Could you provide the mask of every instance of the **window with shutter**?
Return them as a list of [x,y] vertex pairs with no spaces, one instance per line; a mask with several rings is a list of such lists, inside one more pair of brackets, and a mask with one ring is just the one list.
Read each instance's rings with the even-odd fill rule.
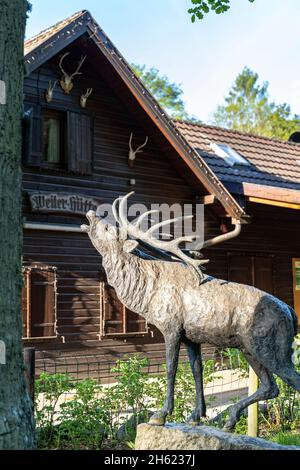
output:
[[52,267],[39,268],[33,267],[24,268],[24,286],[22,292],[22,308],[23,330],[23,335],[24,339],[35,338],[54,338],[57,336],[56,325],[56,269]]
[[68,121],[67,125],[68,131],[68,168],[70,172],[87,175],[92,173],[93,136],[92,118],[85,114],[80,113],[68,112]]
[[100,306],[101,310],[101,329],[100,333],[102,337],[109,336],[125,336],[141,334],[147,334],[148,330],[147,323],[142,317],[131,311],[123,305],[117,297],[115,290],[105,282],[101,282],[100,286],[101,298]]
[[69,112],[53,109],[43,108],[39,105],[25,104],[24,110],[23,127],[23,143],[22,147],[23,159],[23,164],[27,166],[40,167],[54,169],[68,169],[70,172],[83,175],[88,175],[92,174],[93,141],[93,121],[92,117],[82,113]]

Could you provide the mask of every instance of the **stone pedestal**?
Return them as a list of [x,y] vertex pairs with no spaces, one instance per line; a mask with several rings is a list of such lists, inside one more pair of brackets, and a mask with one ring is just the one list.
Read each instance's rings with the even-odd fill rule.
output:
[[155,426],[147,424],[140,424],[137,429],[136,450],[296,450],[300,451],[300,447],[294,446],[284,446],[264,440],[260,438],[254,438],[242,435],[227,433],[217,428],[202,425],[194,427],[182,424],[168,424],[164,426]]

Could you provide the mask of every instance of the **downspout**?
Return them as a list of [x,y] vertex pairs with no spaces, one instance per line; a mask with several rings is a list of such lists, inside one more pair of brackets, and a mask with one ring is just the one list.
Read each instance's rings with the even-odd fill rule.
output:
[[215,237],[204,242],[203,245],[202,249],[204,249],[229,240],[234,238],[238,236],[241,232],[241,225],[240,221],[236,220],[232,222],[235,227],[233,230],[229,232]]
[[30,222],[26,222],[22,225],[24,229],[32,230],[51,231],[65,232],[74,233],[82,233],[80,226],[71,225],[55,224],[47,224]]

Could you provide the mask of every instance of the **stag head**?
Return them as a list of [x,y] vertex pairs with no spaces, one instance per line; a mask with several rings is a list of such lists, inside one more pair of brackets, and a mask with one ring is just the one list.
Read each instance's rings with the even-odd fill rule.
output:
[[148,141],[148,135],[146,138],[145,142],[135,150],[133,149],[132,145],[133,133],[131,133],[129,143],[129,156],[128,163],[130,167],[132,167],[136,158],[138,153],[142,153],[143,151],[142,149],[147,145]]
[[52,86],[52,81],[49,81],[48,87],[45,93],[45,98],[47,103],[51,103],[53,99],[53,93],[55,88],[57,84],[57,79]]
[[87,100],[91,95],[93,91],[93,88],[88,88],[85,94],[82,94],[80,100],[80,104],[83,109],[86,108]]
[[68,74],[64,69],[63,66],[63,62],[66,57],[71,53],[67,52],[61,57],[59,64],[60,69],[63,75],[60,81],[60,83],[61,87],[66,94],[70,94],[72,90],[74,85],[73,80],[76,75],[81,75],[80,69],[81,69],[86,58],[86,56],[82,56],[79,62],[76,70],[72,74]]

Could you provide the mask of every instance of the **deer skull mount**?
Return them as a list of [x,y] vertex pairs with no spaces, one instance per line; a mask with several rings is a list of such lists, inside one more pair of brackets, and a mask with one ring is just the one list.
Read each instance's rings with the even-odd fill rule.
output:
[[130,167],[133,167],[138,153],[142,153],[143,151],[142,149],[147,145],[148,141],[148,135],[146,138],[145,142],[135,150],[134,151],[132,145],[133,133],[131,133],[129,143],[129,154],[128,163]]
[[52,81],[49,81],[48,87],[46,91],[45,92],[45,99],[47,103],[51,103],[53,99],[53,93],[55,88],[57,84],[57,79],[52,85]]
[[80,98],[80,104],[83,109],[85,109],[87,104],[87,100],[91,95],[93,91],[93,88],[88,88],[85,94],[82,94]]
[[63,75],[60,81],[61,88],[62,88],[65,93],[65,94],[69,94],[72,90],[74,85],[73,80],[75,76],[83,74],[80,71],[87,56],[82,56],[79,62],[76,70],[72,74],[68,74],[64,69],[63,66],[63,62],[66,57],[71,53],[67,52],[61,57],[59,64],[59,67]]

